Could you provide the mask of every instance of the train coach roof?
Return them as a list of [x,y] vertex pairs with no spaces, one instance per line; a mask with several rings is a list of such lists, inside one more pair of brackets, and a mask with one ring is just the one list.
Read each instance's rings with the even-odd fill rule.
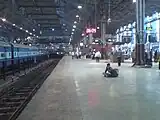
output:
[[0,46],[3,47],[11,47],[10,43],[4,42],[5,41],[0,41]]
[[24,45],[20,44],[13,44],[14,47],[21,48],[26,48],[33,49],[37,49],[37,47]]

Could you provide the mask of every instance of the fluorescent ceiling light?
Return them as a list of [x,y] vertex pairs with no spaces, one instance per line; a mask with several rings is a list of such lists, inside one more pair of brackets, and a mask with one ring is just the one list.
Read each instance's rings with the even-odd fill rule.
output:
[[2,18],[2,21],[5,22],[7,20],[4,18]]
[[136,3],[136,0],[133,0],[133,3]]
[[76,8],[81,9],[82,9],[82,6],[80,5]]

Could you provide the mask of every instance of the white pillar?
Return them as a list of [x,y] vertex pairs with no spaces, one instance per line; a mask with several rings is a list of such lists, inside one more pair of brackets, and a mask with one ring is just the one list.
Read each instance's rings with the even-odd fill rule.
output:
[[93,40],[93,34],[91,32],[89,35],[89,44],[92,44]]

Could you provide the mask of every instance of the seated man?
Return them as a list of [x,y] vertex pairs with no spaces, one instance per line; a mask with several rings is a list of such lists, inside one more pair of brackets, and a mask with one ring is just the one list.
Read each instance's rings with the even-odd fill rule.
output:
[[107,77],[117,77],[118,75],[118,73],[115,68],[114,70],[110,65],[109,63],[108,63],[105,70],[104,75]]

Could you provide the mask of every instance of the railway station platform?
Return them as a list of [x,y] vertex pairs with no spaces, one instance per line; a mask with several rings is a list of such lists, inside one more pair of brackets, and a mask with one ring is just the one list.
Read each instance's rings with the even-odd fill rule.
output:
[[[150,69],[144,68],[131,68],[131,63],[123,63],[119,69],[120,73],[118,78],[106,78],[102,76],[106,65],[105,61],[101,61],[100,63],[96,63],[92,60],[80,60],[74,59],[72,60],[70,56],[65,56],[59,63],[30,102],[18,118],[17,120],[159,120],[160,116],[159,112],[160,110],[160,71],[154,67]],[[117,68],[117,64],[111,64],[113,68]]]

